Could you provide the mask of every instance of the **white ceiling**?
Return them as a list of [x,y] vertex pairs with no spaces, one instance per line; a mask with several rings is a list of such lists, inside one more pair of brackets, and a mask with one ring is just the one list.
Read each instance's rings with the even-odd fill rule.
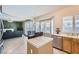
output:
[[26,19],[30,17],[32,18],[35,17],[43,15],[52,11],[53,12],[54,12],[59,9],[63,7],[65,6],[63,6],[59,5],[61,6],[49,5],[3,5],[2,8],[3,12],[4,12],[12,16],[12,20],[15,21],[21,21]]

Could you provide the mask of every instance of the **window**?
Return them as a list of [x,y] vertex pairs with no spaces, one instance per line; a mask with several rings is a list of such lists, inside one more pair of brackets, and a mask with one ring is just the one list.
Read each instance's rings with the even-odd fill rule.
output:
[[34,26],[33,21],[26,21],[26,23],[25,23],[27,31],[34,31]]
[[67,16],[63,18],[63,32],[73,32],[73,17],[71,16]]
[[45,20],[37,21],[33,23],[33,21],[26,21],[25,24],[25,34],[27,34],[27,31],[31,31],[40,32],[49,33],[53,34],[53,19],[47,19],[49,20]]
[[[47,20],[42,20],[41,23],[41,32],[47,33],[51,33],[51,31],[53,28],[53,26],[51,30],[51,23],[54,23],[50,21],[52,20],[50,19]],[[53,34],[53,31],[52,32]]]
[[54,18],[52,18],[51,21],[51,34],[55,33],[54,32]]
[[48,21],[45,21],[45,33],[50,33],[51,31],[50,29],[51,25],[50,27],[51,23],[50,25],[50,20],[46,20]]
[[34,25],[33,21],[30,21],[29,24],[29,31],[34,31]]
[[78,15],[76,16],[75,17],[75,32],[79,32],[79,15]]
[[43,21],[41,21],[41,32],[45,32],[45,22]]
[[40,22],[38,21],[39,22],[35,22],[35,24],[36,32],[40,32]]

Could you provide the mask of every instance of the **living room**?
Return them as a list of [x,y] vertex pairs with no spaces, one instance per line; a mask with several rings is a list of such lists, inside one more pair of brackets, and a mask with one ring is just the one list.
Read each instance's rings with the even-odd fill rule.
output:
[[[52,36],[50,34],[51,32],[53,35],[53,18],[55,17],[51,16],[53,17],[49,17],[43,20],[36,20],[39,16],[44,14],[49,12],[53,10],[54,11],[56,11],[52,9],[56,8],[54,9],[59,9],[63,7],[64,6],[51,6],[53,5],[47,6],[37,6],[39,5],[35,6],[25,6],[11,5],[7,6],[9,5],[3,5],[1,6],[2,10],[1,13],[2,17],[1,18],[3,21],[3,26],[4,24],[3,29],[3,35],[2,37],[4,42],[2,50],[3,50],[2,53],[7,54],[15,54],[13,53],[17,54],[16,53],[20,54],[22,53],[26,54],[27,52],[27,46],[26,42],[27,44],[27,39],[29,39],[42,36],[44,35],[48,37]],[[49,8],[48,12],[47,11],[48,7]],[[64,52],[59,51],[62,53]],[[33,11],[30,10],[33,9]],[[52,23],[52,27],[51,25]],[[39,7],[41,8],[38,8]]]
[[[78,35],[79,29],[78,27],[79,23],[78,25],[79,16],[78,14],[79,10],[79,6],[71,5],[40,5],[42,6],[38,5],[30,5],[32,6],[26,5],[2,5],[1,7],[2,9],[0,10],[2,10],[0,14],[1,14],[1,17],[0,18],[2,19],[1,24],[2,22],[1,28],[2,28],[1,32],[3,33],[2,35],[2,39],[0,40],[4,41],[4,43],[2,47],[3,47],[2,50],[3,50],[2,53],[5,54],[68,54],[79,53],[78,47],[79,47],[77,43],[78,43],[79,41],[77,41],[79,34]],[[76,43],[74,43],[75,41]]]
[[79,59],[79,27],[79,0],[0,0],[0,58],[3,59],[35,59]]

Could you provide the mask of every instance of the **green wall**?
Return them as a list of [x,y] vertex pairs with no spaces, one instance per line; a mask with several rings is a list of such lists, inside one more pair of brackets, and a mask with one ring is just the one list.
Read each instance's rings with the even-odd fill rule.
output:
[[12,28],[16,30],[23,30],[22,23],[23,22],[11,22],[3,21],[4,27],[4,28],[8,28],[8,29]]

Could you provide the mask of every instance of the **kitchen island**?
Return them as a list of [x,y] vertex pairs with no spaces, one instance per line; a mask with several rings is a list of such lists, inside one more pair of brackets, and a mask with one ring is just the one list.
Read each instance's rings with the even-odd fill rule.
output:
[[40,36],[40,37],[33,38],[28,40],[27,43],[27,53],[30,54],[52,54],[53,52],[53,45],[52,41],[53,43],[53,38],[45,37],[44,36]]

